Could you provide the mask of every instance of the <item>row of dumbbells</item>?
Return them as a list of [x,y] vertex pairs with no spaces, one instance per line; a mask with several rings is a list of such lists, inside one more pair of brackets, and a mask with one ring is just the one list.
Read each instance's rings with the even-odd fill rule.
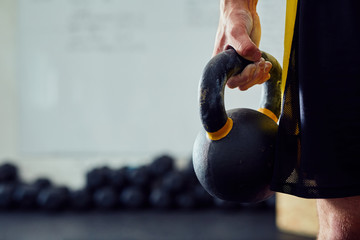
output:
[[[122,209],[141,209],[152,208],[164,210],[177,209],[193,209],[217,207],[224,209],[238,209],[244,207],[244,205],[223,201],[213,197],[208,194],[199,183],[196,177],[191,163],[185,168],[181,170],[175,167],[174,157],[164,155],[155,158],[150,164],[137,167],[124,167],[117,169],[112,169],[105,166],[92,169],[86,173],[86,177],[85,186],[80,189],[70,189],[65,186],[54,185],[49,178],[40,178],[31,183],[22,182],[17,168],[13,163],[5,163],[0,166],[0,210],[9,210],[13,209],[26,210],[34,210],[57,211],[69,209],[73,210],[82,211],[93,209],[109,210]],[[273,200],[250,206],[257,208],[273,208]]]

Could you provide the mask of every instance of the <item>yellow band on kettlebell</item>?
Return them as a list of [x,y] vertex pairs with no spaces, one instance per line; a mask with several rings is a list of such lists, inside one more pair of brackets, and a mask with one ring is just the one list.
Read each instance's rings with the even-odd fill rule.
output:
[[233,120],[230,118],[228,118],[227,121],[223,127],[219,130],[215,132],[207,132],[208,136],[211,140],[219,140],[227,136],[228,134],[231,130],[233,126]]
[[275,114],[271,111],[265,108],[259,108],[258,111],[266,115],[276,122],[278,122],[278,119]]

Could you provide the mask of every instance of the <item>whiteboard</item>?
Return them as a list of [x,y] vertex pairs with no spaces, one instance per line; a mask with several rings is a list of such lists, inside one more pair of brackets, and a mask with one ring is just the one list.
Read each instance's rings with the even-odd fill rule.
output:
[[[19,91],[19,151],[24,154],[81,155],[152,155],[161,152],[169,152],[179,155],[190,155],[193,142],[200,127],[197,100],[197,89],[202,70],[211,56],[219,14],[219,0],[133,0],[129,1],[117,0],[18,0],[17,51],[17,75]],[[244,93],[236,90],[226,90],[226,104],[227,108],[242,107],[257,108],[261,89],[258,87]],[[268,35],[277,31],[276,40],[261,40],[268,43],[267,50],[278,58],[282,57],[282,25],[277,25]],[[273,15],[271,21],[283,22],[283,16]],[[274,7],[267,4],[263,9]]]

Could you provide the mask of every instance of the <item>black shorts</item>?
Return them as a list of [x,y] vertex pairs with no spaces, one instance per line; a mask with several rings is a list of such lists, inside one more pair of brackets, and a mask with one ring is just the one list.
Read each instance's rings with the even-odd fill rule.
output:
[[332,0],[299,0],[292,44],[282,112],[279,123],[279,132],[272,190],[307,198],[335,198],[360,195],[360,40],[358,36],[360,29],[360,5],[359,1],[349,0],[338,1]]

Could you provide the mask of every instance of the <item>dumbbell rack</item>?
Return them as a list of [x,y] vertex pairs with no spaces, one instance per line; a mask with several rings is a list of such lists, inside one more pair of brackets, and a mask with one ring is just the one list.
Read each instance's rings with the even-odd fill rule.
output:
[[145,210],[151,209],[165,211],[211,209],[224,209],[231,210],[247,208],[252,209],[274,209],[275,202],[274,198],[258,204],[241,204],[220,200],[209,195],[199,183],[193,169],[191,159],[185,168],[180,169],[175,166],[175,158],[169,155],[156,156],[150,164],[136,167],[125,166],[115,169],[105,166],[94,168],[87,172],[85,176],[85,185],[80,189],[71,189],[66,186],[61,186],[53,184],[50,178],[39,178],[32,182],[22,181],[17,166],[11,162],[7,162],[0,165],[0,211],[36,211],[59,212],[69,211],[82,212],[96,210],[104,211]]

